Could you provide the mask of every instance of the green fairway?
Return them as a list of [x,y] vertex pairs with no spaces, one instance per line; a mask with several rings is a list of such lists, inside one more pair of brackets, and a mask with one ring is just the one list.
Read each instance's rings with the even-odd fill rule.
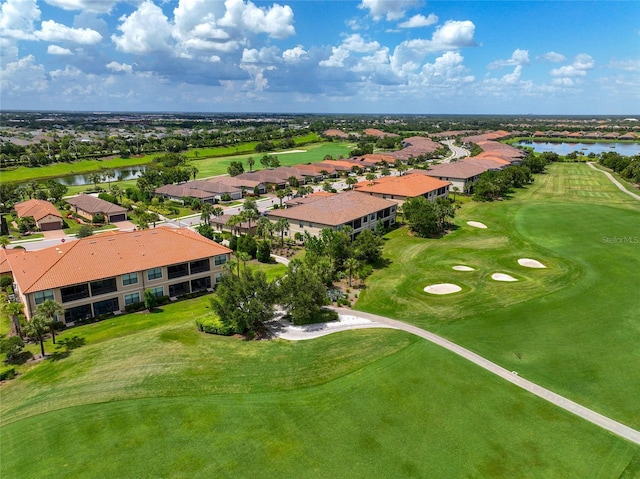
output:
[[[246,341],[233,337],[219,337],[198,332],[194,320],[210,314],[208,296],[162,306],[161,310],[120,316],[62,332],[58,340],[78,336],[86,343],[66,356],[20,367],[21,376],[0,386],[0,477],[41,478],[272,477],[347,478],[462,477],[485,478],[634,478],[640,476],[640,448],[534,396],[459,357],[408,333],[386,329],[352,330],[308,341]],[[384,252],[391,265],[374,273],[360,297],[357,307],[407,321],[448,337],[519,374],[628,425],[638,429],[640,302],[633,274],[640,269],[640,245],[614,239],[640,236],[640,204],[617,190],[604,176],[585,165],[557,164],[509,201],[484,204],[466,203],[455,219],[459,229],[439,240],[414,239],[403,228],[388,235]],[[443,282],[458,283],[464,290],[446,297],[424,294],[425,285]],[[254,265],[274,279],[285,273],[284,265]],[[520,281],[503,284],[489,279],[493,272],[508,273]],[[520,267],[517,258],[542,260],[547,269]],[[473,272],[452,271],[454,265],[473,266]],[[471,228],[468,220],[482,221],[488,229]],[[46,351],[55,351],[49,340]]]
[[[193,318],[206,313],[207,297],[166,306],[162,313],[130,315],[69,331],[60,336],[76,334],[88,343],[61,360],[42,364],[2,387],[1,477],[114,477],[253,477],[258,470],[265,477],[515,477],[524,469],[529,477],[618,477],[640,453],[636,447],[538,399],[443,350],[406,333],[387,330],[354,331],[296,343],[283,341],[250,342],[201,334],[194,329]],[[33,461],[32,444],[38,444],[39,460]]]
[[[640,203],[617,190],[602,174],[580,164],[553,164],[549,174],[537,177],[535,184],[508,201],[490,204],[466,204],[455,219],[459,229],[440,240],[427,240],[411,237],[404,228],[391,234],[386,246],[386,253],[393,263],[389,268],[375,273],[357,304],[358,308],[408,321],[443,335],[529,379],[635,428],[640,427],[640,403],[637,396],[640,379],[640,302],[636,272],[640,270]],[[458,284],[464,289],[460,293],[444,296],[432,296],[422,291],[427,284],[446,282]],[[540,260],[548,269],[529,269],[517,264],[519,257]],[[507,273],[521,280],[514,283],[495,282],[489,278],[493,272]],[[469,220],[481,221],[489,227],[485,230],[473,228],[465,223]],[[454,271],[450,267],[460,264],[476,268],[473,272]]]

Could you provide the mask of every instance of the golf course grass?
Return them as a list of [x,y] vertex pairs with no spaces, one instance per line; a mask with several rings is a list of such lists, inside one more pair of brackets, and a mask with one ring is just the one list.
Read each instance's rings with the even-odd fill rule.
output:
[[[410,236],[405,228],[389,234],[385,249],[391,264],[388,268],[377,272],[367,281],[368,289],[360,295],[357,308],[407,321],[442,335],[525,377],[632,427],[640,429],[640,402],[637,397],[640,380],[640,298],[636,272],[640,270],[640,203],[621,192],[603,175],[583,164],[558,164],[550,166],[548,174],[537,176],[534,184],[508,201],[485,204],[466,204],[455,219],[458,229],[441,239],[427,240]],[[424,293],[423,288],[428,284],[449,282],[460,285],[463,292],[436,297]],[[516,260],[525,257],[542,261],[548,268],[533,269],[520,266]],[[508,283],[492,281],[490,277],[493,272],[507,273],[520,281]],[[485,231],[466,226],[467,220],[480,220],[488,226]],[[460,272],[451,269],[457,263],[476,268],[471,272]]]
[[[343,332],[308,341],[247,341],[198,333],[194,320],[210,313],[207,296],[164,306],[157,312],[125,315],[63,332],[58,339],[80,336],[85,344],[64,357],[27,366],[19,377],[0,386],[0,477],[40,478],[44,477],[95,478],[217,477],[386,478],[423,477],[632,478],[640,476],[640,448],[538,398],[439,347],[402,331],[371,329]],[[640,236],[640,204],[614,188],[603,175],[585,165],[559,164],[536,178],[536,183],[507,201],[486,204],[466,203],[455,219],[458,229],[438,240],[414,238],[401,228],[386,236],[385,254],[391,266],[372,275],[356,306],[362,309],[414,323],[443,335],[532,380],[630,426],[638,428],[640,302],[633,274],[640,269],[640,244],[611,242],[602,238]],[[463,290],[451,295],[428,295],[423,287],[437,283],[455,283]],[[544,270],[519,266],[518,258],[533,258],[547,265]],[[489,279],[493,272],[509,273],[520,281],[506,284]],[[273,278],[283,273],[283,266],[263,267]],[[468,227],[468,220],[481,221],[488,229]],[[475,271],[454,271],[453,265],[470,265]]]

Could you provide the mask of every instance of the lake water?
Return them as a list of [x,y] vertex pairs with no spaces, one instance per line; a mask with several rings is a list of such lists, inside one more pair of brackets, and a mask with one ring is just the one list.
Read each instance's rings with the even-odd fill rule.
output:
[[[118,181],[135,179],[141,176],[147,168],[144,166],[138,166],[126,168],[113,169],[117,177],[109,179],[112,181]],[[57,178],[55,180],[67,186],[75,186],[90,185],[94,183],[90,179],[91,173],[84,174],[71,175]],[[105,179],[100,182],[103,183],[107,183],[109,182]]]
[[581,155],[587,155],[592,152],[598,154],[605,152],[616,152],[621,155],[628,156],[640,155],[640,143],[563,143],[541,142],[530,142],[532,143],[519,142],[514,145],[519,146],[531,147],[537,152],[552,152],[562,156],[566,155],[574,151],[578,151]]

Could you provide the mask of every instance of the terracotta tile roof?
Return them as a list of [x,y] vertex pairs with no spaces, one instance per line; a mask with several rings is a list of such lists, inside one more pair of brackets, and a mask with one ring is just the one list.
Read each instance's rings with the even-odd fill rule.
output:
[[365,135],[379,137],[379,138],[388,137],[398,137],[399,135],[393,133],[389,133],[376,129],[365,129],[363,132]]
[[18,203],[14,206],[15,209],[19,218],[29,217],[33,217],[36,222],[48,215],[50,215],[62,218],[62,216],[53,204],[47,201],[34,199],[31,199],[24,202]]
[[82,194],[66,200],[66,202],[85,212],[94,215],[98,213],[103,213],[108,215],[113,214],[119,214],[126,213],[128,209],[88,194]]
[[424,195],[443,187],[450,185],[450,182],[441,180],[428,176],[417,174],[409,174],[401,176],[383,176],[373,181],[373,185],[368,181],[364,181],[354,185],[358,192],[373,193],[405,197],[410,198]]
[[19,253],[23,250],[17,249],[0,249],[0,274],[4,274],[11,273],[11,268],[10,264],[8,260],[8,255]]
[[176,198],[188,197],[192,198],[203,199],[208,199],[216,196],[217,193],[193,188],[185,187],[185,185],[175,185],[171,184],[169,185],[164,185],[156,189],[155,192],[157,194],[165,195]]
[[121,275],[127,273],[205,258],[230,252],[229,249],[190,230],[186,229],[157,228],[146,230],[114,233],[109,235],[99,234],[57,246],[36,251],[21,251],[21,254],[9,254],[8,258],[13,274],[23,293],[29,293]]
[[465,180],[479,175],[488,169],[482,165],[470,163],[465,160],[452,163],[430,166],[428,170],[412,170],[412,172],[416,172],[422,174],[437,177],[442,177],[459,179],[463,179]]
[[241,189],[242,187],[249,188],[253,188],[257,186],[264,185],[262,181],[228,176],[219,176],[205,180],[208,182],[218,183],[226,185],[235,187]]
[[161,186],[155,190],[156,193],[163,194],[175,197],[179,197],[210,198],[217,195],[222,195],[226,193],[240,193],[241,189],[221,182],[213,181],[196,180],[180,184],[173,184]]
[[284,203],[289,207],[291,207],[299,205],[316,201],[320,197],[325,197],[334,195],[334,193],[327,192],[323,191],[320,191],[313,193],[304,197],[297,197],[287,201]]
[[309,164],[297,165],[297,168],[306,174],[320,174],[323,170],[327,172],[327,174],[331,175],[335,174],[336,170],[323,164],[315,163],[317,164]]
[[269,219],[285,218],[296,221],[301,220],[328,226],[338,226],[386,208],[396,206],[395,202],[355,191],[351,191],[342,193],[319,197],[315,200],[282,210],[271,210],[268,215]]
[[391,152],[388,154],[396,159],[405,160],[412,157],[415,158],[422,154],[431,153],[442,147],[442,145],[427,137],[416,136],[403,139],[404,148],[395,152]]
[[348,134],[340,130],[334,129],[330,129],[323,132],[323,135],[328,136],[334,136],[342,138],[348,138]]
[[345,160],[327,160],[320,162],[314,163],[314,165],[325,167],[332,168],[337,171],[350,171],[353,167],[358,165],[352,162]]
[[374,166],[379,164],[385,161],[390,164],[394,163],[395,158],[393,156],[386,154],[367,154],[357,157],[353,157],[348,160],[351,161],[361,166]]

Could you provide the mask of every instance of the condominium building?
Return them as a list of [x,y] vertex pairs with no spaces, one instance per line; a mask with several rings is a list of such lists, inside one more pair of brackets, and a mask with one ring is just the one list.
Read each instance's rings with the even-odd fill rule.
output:
[[38,251],[25,251],[8,255],[6,259],[14,278],[16,294],[25,306],[25,316],[29,319],[35,312],[39,304],[49,299],[59,302],[65,310],[64,322],[69,325],[89,317],[124,311],[127,305],[144,301],[144,292],[150,289],[155,296],[179,297],[194,292],[211,289],[219,282],[224,271],[224,265],[230,258],[231,250],[188,229],[157,228],[130,232],[103,233]]

